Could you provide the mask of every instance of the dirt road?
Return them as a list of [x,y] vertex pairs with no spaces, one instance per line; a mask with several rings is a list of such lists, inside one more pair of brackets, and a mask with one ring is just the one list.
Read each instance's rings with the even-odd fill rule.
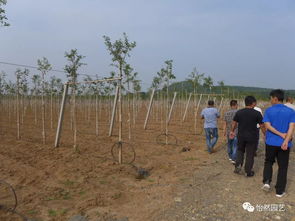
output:
[[[262,177],[264,158],[264,146],[261,144],[258,155],[255,159],[255,163],[254,170],[256,174],[253,178],[248,178],[243,175],[233,174],[234,166],[228,161],[224,148],[211,155],[207,164],[193,174],[189,183],[180,187],[174,197],[175,203],[168,209],[154,216],[154,221],[178,221],[201,220],[211,221],[226,220],[249,220],[253,221],[272,220],[281,220],[286,221],[295,220],[295,168],[294,166],[295,154],[293,150],[291,153],[288,176],[287,192],[287,196],[280,198],[276,197],[274,187],[276,179],[276,172],[277,166],[275,166],[271,192],[266,193],[261,190],[262,182]],[[245,211],[242,205],[248,201],[254,208],[254,212]]]

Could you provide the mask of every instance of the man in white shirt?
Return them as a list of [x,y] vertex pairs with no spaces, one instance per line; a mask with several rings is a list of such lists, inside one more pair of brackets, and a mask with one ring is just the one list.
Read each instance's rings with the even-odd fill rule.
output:
[[[255,102],[255,105],[254,110],[259,111],[257,112],[261,112],[260,113],[263,117],[263,113],[261,109],[262,108],[260,108],[256,106],[257,104],[257,102]],[[254,156],[256,157],[257,155],[258,146],[259,146],[260,135],[259,134],[259,138],[256,149]],[[257,128],[260,129],[260,125],[258,124],[257,123]]]
[[295,105],[293,104],[293,100],[294,101],[292,97],[288,97],[287,96],[285,105],[290,108],[294,110],[295,110]]

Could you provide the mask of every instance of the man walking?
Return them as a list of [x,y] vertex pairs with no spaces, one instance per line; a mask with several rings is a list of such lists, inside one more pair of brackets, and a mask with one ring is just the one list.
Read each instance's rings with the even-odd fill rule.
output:
[[[257,127],[259,131],[258,133],[259,137],[258,136],[258,141],[256,149],[254,156],[257,156],[257,152],[259,144],[260,136],[260,126],[261,125],[257,124]],[[261,113],[261,114],[263,118],[263,113],[261,109],[262,108],[257,107],[257,102],[255,102],[254,110],[255,110]]]
[[230,107],[231,109],[224,114],[224,122],[225,120],[224,129],[224,136],[228,137],[227,138],[227,149],[229,160],[233,163],[235,163],[236,158],[237,144],[237,133],[238,129],[235,130],[235,136],[232,140],[230,137],[230,132],[232,128],[232,125],[233,119],[237,111],[238,105],[238,104],[237,100],[231,100],[230,103]]
[[278,171],[277,180],[275,188],[277,197],[282,197],[285,195],[285,191],[287,180],[287,174],[289,159],[290,149],[292,145],[291,141],[294,130],[295,120],[295,111],[288,107],[283,104],[284,98],[284,90],[274,90],[270,93],[270,97],[272,106],[266,110],[263,121],[267,130],[266,135],[265,162],[264,164],[263,179],[264,186],[261,188],[266,191],[270,191],[270,184],[272,180],[272,175],[273,171],[272,167],[276,158],[278,165]]
[[285,105],[290,108],[294,110],[295,110],[295,105],[293,103],[294,101],[292,97],[288,97],[287,96]]
[[211,154],[214,147],[217,142],[218,138],[217,119],[218,117],[219,119],[220,115],[218,111],[214,106],[214,101],[210,100],[208,102],[208,107],[202,110],[201,115],[202,119],[204,119],[204,128],[206,136],[206,140],[207,148],[208,152]]
[[252,96],[247,96],[245,99],[245,105],[246,107],[238,111],[237,112],[233,120],[233,124],[230,136],[231,140],[236,135],[234,130],[238,127],[238,147],[234,173],[240,173],[244,160],[244,153],[246,152],[245,168],[246,176],[250,177],[254,176],[254,171],[252,171],[253,166],[254,162],[254,155],[257,147],[259,136],[259,129],[257,128],[257,124],[262,125],[262,115],[258,111],[254,110],[255,102],[256,104],[256,99]]

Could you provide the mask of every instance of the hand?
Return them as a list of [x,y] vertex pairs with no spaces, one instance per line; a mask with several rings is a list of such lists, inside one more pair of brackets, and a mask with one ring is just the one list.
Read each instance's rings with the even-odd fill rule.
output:
[[225,129],[223,135],[225,138],[227,135],[227,133]]
[[281,133],[280,136],[284,139],[286,139],[287,133]]
[[287,150],[288,148],[288,142],[285,140],[281,146],[282,151],[283,150]]
[[235,135],[235,134],[236,133],[231,131],[229,137],[230,139],[234,139]]

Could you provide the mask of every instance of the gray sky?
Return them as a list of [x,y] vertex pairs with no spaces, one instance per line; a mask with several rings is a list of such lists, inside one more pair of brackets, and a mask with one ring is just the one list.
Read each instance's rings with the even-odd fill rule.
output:
[[[86,65],[81,72],[91,74],[99,74],[104,77],[109,75],[111,59],[105,47],[102,36],[107,35],[113,40],[122,37],[122,33],[126,32],[130,40],[137,42],[137,47],[131,52],[131,57],[128,61],[135,68],[144,84],[144,88],[148,88],[153,77],[163,66],[165,60],[174,59],[174,72],[178,80],[184,80],[195,66],[201,72],[213,77],[215,83],[223,79],[226,84],[294,89],[295,57],[295,0],[289,0],[173,0],[42,0],[9,0],[5,8],[11,26],[7,28],[0,28],[0,61],[32,65],[36,65],[38,58],[47,57],[55,69],[62,69],[66,63],[64,52],[76,47],[79,53],[86,56],[85,61]],[[10,67],[0,64],[0,70],[6,71],[13,80],[15,67]],[[56,72],[56,75],[65,79],[64,75]]]

